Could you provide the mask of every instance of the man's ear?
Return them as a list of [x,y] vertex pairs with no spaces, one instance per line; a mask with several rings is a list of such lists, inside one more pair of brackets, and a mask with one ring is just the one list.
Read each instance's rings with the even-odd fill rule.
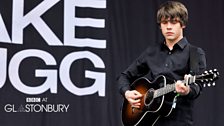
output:
[[182,25],[183,30],[185,28],[187,27],[184,25]]

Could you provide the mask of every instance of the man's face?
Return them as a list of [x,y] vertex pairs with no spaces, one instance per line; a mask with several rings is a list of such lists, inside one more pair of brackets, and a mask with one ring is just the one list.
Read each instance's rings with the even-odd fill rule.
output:
[[173,42],[179,41],[183,36],[183,28],[185,28],[185,26],[181,26],[180,22],[178,18],[170,19],[171,18],[166,19],[162,18],[161,21],[160,25],[162,32],[162,33],[166,40]]

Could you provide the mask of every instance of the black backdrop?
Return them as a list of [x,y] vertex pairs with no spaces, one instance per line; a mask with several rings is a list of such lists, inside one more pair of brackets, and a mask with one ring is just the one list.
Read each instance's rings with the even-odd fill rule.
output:
[[[118,86],[116,83],[116,77],[149,45],[162,39],[160,31],[156,23],[156,12],[159,5],[166,0],[100,0],[100,2],[96,0],[73,0],[77,2],[73,4],[72,0],[44,0],[50,3],[45,3],[41,0],[30,1],[30,0],[0,0],[0,12],[4,25],[1,24],[0,33],[1,62],[0,95],[0,125],[5,126],[63,126],[117,126],[121,125],[120,110],[122,99],[118,92]],[[200,0],[181,0],[187,6],[189,13],[189,23],[184,33],[190,41],[194,44],[203,48],[206,53],[208,69],[218,68],[221,76],[215,87],[208,87],[203,89],[203,93],[197,100],[195,107],[195,126],[223,126],[223,121],[224,103],[222,99],[223,93],[222,76],[223,70],[222,65],[224,61],[222,54],[224,45],[222,41],[222,37],[224,33],[224,4],[223,0],[208,1]],[[13,28],[21,25],[20,23],[16,24],[16,16],[13,18],[13,3],[18,2],[15,6],[19,8],[24,8],[24,15],[28,14],[35,8],[42,7],[38,12],[42,10],[53,1],[54,4],[40,16],[36,19],[30,18],[26,19],[33,21],[25,25],[23,31],[22,41],[20,44],[18,39],[12,39],[16,33],[22,33],[18,31],[13,32]],[[65,24],[75,22],[72,37],[81,39],[93,39],[100,43],[104,44],[99,47],[96,43],[84,45],[72,45],[67,43],[78,42],[78,39],[74,41],[66,39]],[[19,78],[24,85],[34,88],[44,84],[47,79],[50,75],[54,76],[53,81],[47,84],[57,88],[56,93],[48,88],[35,94],[31,92],[27,93],[20,83],[16,81],[16,75],[13,73],[18,73]],[[69,22],[68,20],[75,17],[98,19],[103,19],[102,24],[93,23],[93,25],[76,23],[77,20]],[[67,112],[65,108],[60,111],[50,112],[50,109],[41,111],[42,107],[47,105],[56,107],[60,105],[64,106],[68,106]],[[35,53],[32,49],[35,49],[51,55],[54,60],[47,65],[42,61],[49,59],[40,57],[44,54]],[[48,70],[54,70],[57,72],[48,74],[49,76],[36,77],[35,69]],[[31,57],[22,59],[18,69],[16,66],[18,53],[24,52]],[[86,70],[99,73],[101,79],[93,79],[86,77]],[[71,11],[69,16],[64,12],[68,7],[66,1],[74,5],[75,10]],[[44,26],[40,27],[40,19],[50,28],[54,35],[50,34]],[[54,41],[47,40],[48,36],[57,37],[61,44],[51,44],[56,42]],[[69,62],[71,66],[68,72],[63,73],[64,70]],[[91,92],[93,88],[87,88],[94,84],[98,90]],[[40,102],[35,101],[31,102],[28,98],[40,99]],[[63,77],[69,77],[72,81],[63,81]],[[65,57],[71,54],[78,54],[70,58]],[[34,109],[31,113],[31,106],[25,106],[33,104]],[[65,87],[72,82],[74,86]],[[72,87],[77,87],[72,91],[68,91]],[[17,5],[22,3],[24,1],[24,6]],[[26,53],[25,50],[31,50],[31,52]],[[96,80],[101,81],[95,85]],[[8,40],[6,35],[3,33],[8,33]],[[65,21],[68,16],[72,17]],[[102,63],[98,66],[94,64]],[[39,24],[35,25],[36,20]],[[64,62],[65,58],[69,61]],[[79,57],[77,60],[72,59]],[[93,61],[92,57],[96,57]],[[80,41],[84,43],[87,41]],[[92,42],[91,40],[86,40]]]

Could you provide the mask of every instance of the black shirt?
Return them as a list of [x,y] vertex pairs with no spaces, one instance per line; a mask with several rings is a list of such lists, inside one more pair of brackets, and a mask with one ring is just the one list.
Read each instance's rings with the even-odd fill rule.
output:
[[[190,64],[189,60],[190,50],[190,44],[185,37],[174,45],[173,49],[171,50],[163,43],[158,43],[157,45],[149,47],[123,72],[121,74],[118,79],[120,93],[124,96],[125,91],[130,90],[130,84],[135,80],[140,77],[147,75],[148,79],[152,81],[159,75],[163,75],[172,80],[183,80],[185,74],[189,74],[190,70]],[[174,126],[174,122],[180,121],[184,124],[188,124],[187,126],[192,124],[192,109],[193,101],[200,93],[201,89],[200,84],[194,84],[190,85],[191,89],[189,95],[185,96],[178,97],[177,106],[175,110],[172,113],[169,118],[164,119],[160,119],[159,122],[166,122],[166,126],[169,126],[168,121],[173,120],[171,125]],[[198,69],[199,72],[203,72],[206,68],[206,64],[205,53],[201,48],[196,48],[199,55]],[[179,125],[177,126],[182,126],[180,122]]]

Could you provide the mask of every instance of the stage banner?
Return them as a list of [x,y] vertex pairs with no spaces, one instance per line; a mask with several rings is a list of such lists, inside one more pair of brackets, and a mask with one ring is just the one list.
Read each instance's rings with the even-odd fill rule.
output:
[[[100,126],[117,125],[121,123],[113,120],[118,120],[118,117],[110,114],[118,105],[114,105],[113,100],[109,100],[110,90],[114,90],[115,94],[114,96],[118,95],[118,89],[109,87],[108,79],[111,62],[109,57],[113,55],[108,51],[108,15],[107,0],[1,0],[0,5],[0,125],[3,126]],[[117,115],[119,111],[117,108]]]

